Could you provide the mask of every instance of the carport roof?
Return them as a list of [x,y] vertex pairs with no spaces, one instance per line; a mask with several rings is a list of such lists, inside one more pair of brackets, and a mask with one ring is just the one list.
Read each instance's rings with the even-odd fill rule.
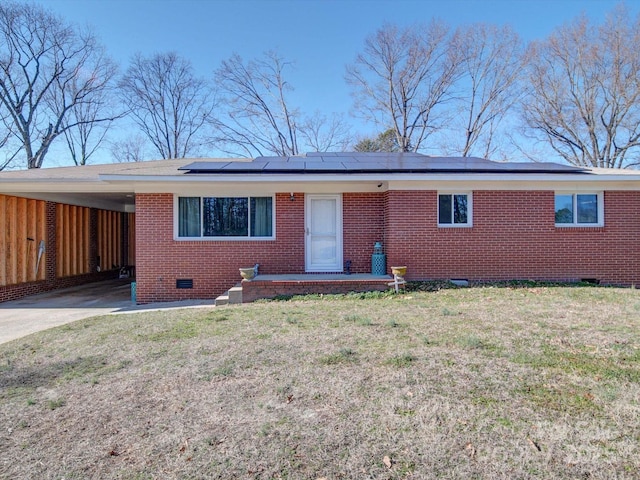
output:
[[[104,181],[104,175],[116,175],[124,179],[138,176],[159,178],[174,179],[184,174],[177,169],[195,160],[193,159],[173,159],[141,162],[108,164],[9,171],[0,172],[0,193],[76,205],[123,211],[133,211],[135,202],[135,188],[131,185],[114,184]],[[212,163],[218,159],[210,159]],[[225,164],[230,160],[224,159]]]
[[[184,174],[179,169],[197,160],[195,159],[170,159],[168,160],[158,160],[139,162],[103,164],[48,168],[8,171],[0,172],[0,184],[10,182],[23,180],[28,181],[74,180],[87,181],[100,181],[100,176],[112,174],[125,175],[175,176]],[[206,162],[222,162],[226,164],[232,161],[250,161],[250,159],[207,159]]]

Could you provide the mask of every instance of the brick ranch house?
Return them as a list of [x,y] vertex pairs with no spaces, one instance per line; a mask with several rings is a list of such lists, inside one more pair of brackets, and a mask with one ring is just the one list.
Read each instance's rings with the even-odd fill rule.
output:
[[[640,172],[633,171],[585,169],[550,163],[502,163],[476,158],[442,158],[410,153],[317,153],[299,157],[261,157],[254,159],[186,159],[6,172],[0,172],[0,224],[7,225],[0,241],[0,301],[42,291],[116,276],[124,265],[135,271],[138,303],[216,297],[240,281],[239,268],[261,265],[252,289],[268,276],[288,275],[289,287],[306,282],[304,290],[324,291],[386,287],[387,279],[371,278],[373,243],[382,241],[388,274],[391,265],[407,265],[406,280],[459,279],[482,281],[522,279],[569,281],[589,280],[606,284],[632,285],[640,282]],[[342,276],[347,262],[353,277]],[[247,299],[260,296],[255,290]]]

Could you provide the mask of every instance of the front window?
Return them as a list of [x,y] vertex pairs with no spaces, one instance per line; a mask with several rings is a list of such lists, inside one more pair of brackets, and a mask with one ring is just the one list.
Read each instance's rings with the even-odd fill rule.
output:
[[438,194],[438,222],[439,226],[471,226],[471,214],[470,195],[466,194]]
[[273,197],[178,197],[178,237],[183,238],[273,238]]
[[563,194],[555,194],[555,224],[558,226],[602,226],[602,214],[601,195],[595,193],[581,194]]

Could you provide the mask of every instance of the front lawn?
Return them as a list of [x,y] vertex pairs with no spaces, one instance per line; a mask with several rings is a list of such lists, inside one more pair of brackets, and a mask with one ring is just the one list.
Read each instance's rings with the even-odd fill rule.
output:
[[640,293],[632,289],[530,286],[521,288],[466,288],[388,296],[307,298],[239,306],[108,316],[80,321],[0,346],[0,479],[230,479],[545,478],[640,478]]

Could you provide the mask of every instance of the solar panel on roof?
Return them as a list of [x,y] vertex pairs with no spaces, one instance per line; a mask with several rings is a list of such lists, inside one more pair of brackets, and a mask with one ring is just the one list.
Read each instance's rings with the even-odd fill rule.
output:
[[220,170],[231,162],[195,162],[178,168],[179,171],[216,171]]
[[260,171],[264,169],[268,163],[264,161],[255,161],[251,162],[232,162],[226,165],[221,171],[244,171],[248,170],[253,171]]
[[285,161],[268,161],[263,171],[299,171],[301,167],[304,167],[304,163],[297,163]]
[[279,174],[331,173],[340,174],[373,173],[585,173],[585,169],[577,167],[552,163],[519,163],[497,162],[475,157],[432,157],[412,152],[398,153],[331,152],[309,154],[305,157],[259,157],[252,161],[210,162],[203,161],[190,164],[179,169],[191,174]]

